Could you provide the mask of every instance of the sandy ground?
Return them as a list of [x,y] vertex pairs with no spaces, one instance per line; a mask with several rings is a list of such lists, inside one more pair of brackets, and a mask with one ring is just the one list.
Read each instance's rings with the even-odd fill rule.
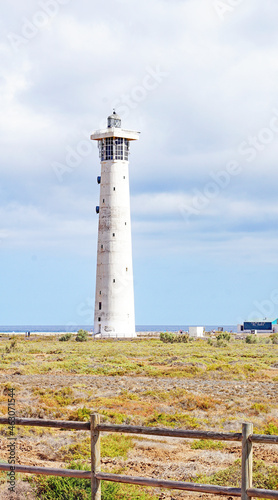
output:
[[[72,374],[68,375],[12,375],[10,379],[22,387],[19,416],[24,416],[24,405],[29,406],[30,387],[53,388],[83,384],[86,389],[94,390],[94,397],[115,397],[123,388],[137,395],[143,390],[151,389],[152,391],[167,390],[180,387],[192,392],[218,398],[223,402],[223,409],[221,405],[214,411],[217,424],[215,430],[240,432],[242,421],[254,421],[244,410],[246,404],[250,406],[250,401],[258,401],[264,394],[264,400],[274,407],[272,414],[277,417],[277,383],[269,381],[251,381],[201,380],[174,378],[128,377],[102,377]],[[211,474],[234,463],[235,459],[241,457],[240,443],[226,443],[223,450],[192,450],[190,440],[164,438],[134,437],[136,446],[128,454],[127,460],[102,457],[102,471],[123,470],[125,474],[166,479],[188,481],[198,474]],[[19,464],[55,467],[66,467],[59,457],[59,449],[79,439],[87,437],[89,433],[82,433],[54,430],[49,434],[46,429],[43,437],[36,435],[19,437],[17,443],[17,460]],[[278,464],[278,446],[254,445],[254,456],[271,464]],[[174,500],[204,498],[219,498],[215,496],[182,492],[174,492],[155,490],[159,494],[161,499]],[[26,484],[19,481],[17,496],[8,496],[4,485],[0,491],[0,499],[33,499],[31,488]],[[223,418],[222,430],[218,427],[219,415],[225,416],[225,406],[228,402],[232,406],[236,417],[232,420]],[[8,458],[4,436],[0,436],[1,455],[4,460]],[[206,412],[194,410],[193,415],[206,417]],[[171,400],[164,403],[164,410],[171,411]],[[6,375],[0,375],[0,383],[7,382],[10,377]],[[88,402],[88,407],[94,411],[93,399]],[[34,418],[38,416],[39,409],[34,409],[34,415],[27,415]],[[213,415],[209,415],[212,423]],[[210,429],[214,428],[211,422]]]

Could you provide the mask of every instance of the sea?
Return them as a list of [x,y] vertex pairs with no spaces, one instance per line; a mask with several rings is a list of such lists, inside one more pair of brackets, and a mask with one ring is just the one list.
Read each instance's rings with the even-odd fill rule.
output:
[[[66,332],[74,333],[81,329],[86,330],[89,332],[93,332],[93,329],[91,325],[11,325],[9,326],[0,326],[0,333],[23,333],[27,332],[34,333],[68,333]],[[188,331],[189,326],[200,326],[198,325],[136,325],[136,332],[169,332]],[[206,331],[220,330],[232,332],[237,332],[237,325],[223,325],[219,324],[217,325],[199,325],[204,326]]]

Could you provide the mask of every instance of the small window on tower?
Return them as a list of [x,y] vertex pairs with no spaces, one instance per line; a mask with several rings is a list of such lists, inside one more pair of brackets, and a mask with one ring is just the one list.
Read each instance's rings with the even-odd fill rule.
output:
[[127,177],[123,176],[123,180],[124,179]]
[[113,283],[117,282],[115,281],[117,280],[113,279]]
[[100,316],[98,319],[99,323],[101,320]]
[[101,296],[101,291],[99,293]]
[[113,187],[113,191],[115,191],[115,187]]
[[115,233],[113,233],[113,237],[115,237]]
[[127,225],[126,221],[125,223],[125,227]]
[[105,199],[103,199],[103,203],[105,203]]
[[128,268],[126,268],[126,272],[128,272]]
[[101,249],[103,249],[103,245],[101,245]]
[[102,310],[102,304],[103,303],[99,302],[99,310]]

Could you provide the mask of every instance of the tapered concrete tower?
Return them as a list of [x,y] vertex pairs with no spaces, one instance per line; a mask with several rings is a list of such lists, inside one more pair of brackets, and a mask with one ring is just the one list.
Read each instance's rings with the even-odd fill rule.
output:
[[101,164],[101,176],[97,177],[97,181],[100,186],[100,202],[95,211],[99,214],[97,262],[94,326],[94,332],[113,337],[135,337],[134,291],[133,282],[132,249],[130,209],[129,176],[129,151],[130,141],[139,139],[139,133],[122,129],[120,117],[114,112],[108,119],[107,129],[95,132],[90,139],[98,141]]

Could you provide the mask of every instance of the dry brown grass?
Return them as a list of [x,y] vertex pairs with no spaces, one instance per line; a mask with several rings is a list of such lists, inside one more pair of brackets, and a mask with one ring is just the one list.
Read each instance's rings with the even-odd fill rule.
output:
[[[0,413],[7,415],[7,393],[11,386],[15,387],[17,415],[22,417],[87,420],[91,412],[99,412],[104,420],[116,423],[194,428],[210,430],[240,431],[242,421],[252,421],[257,432],[274,432],[278,425],[277,388],[278,366],[278,346],[270,344],[249,345],[235,341],[225,347],[210,346],[204,341],[181,344],[164,344],[156,340],[125,342],[87,342],[76,344],[73,340],[61,343],[53,339],[31,341],[19,340],[9,353],[11,341],[0,341]],[[127,458],[106,457],[102,463],[105,470],[119,470],[132,474],[185,480],[199,474],[211,474],[220,469],[231,466],[240,453],[238,445],[230,444],[221,449],[191,449],[192,442],[177,440],[160,440],[154,439],[135,439],[135,447],[127,450]],[[54,467],[65,466],[64,459],[82,443],[87,446],[87,433],[36,428],[31,429],[20,427],[18,431],[18,463]],[[278,449],[273,449],[268,453],[262,445],[255,448],[257,456],[273,464],[278,464]],[[6,428],[2,427],[0,431],[1,458],[7,460]],[[184,498],[183,494],[176,493],[172,498]],[[166,492],[162,498],[171,498]]]

